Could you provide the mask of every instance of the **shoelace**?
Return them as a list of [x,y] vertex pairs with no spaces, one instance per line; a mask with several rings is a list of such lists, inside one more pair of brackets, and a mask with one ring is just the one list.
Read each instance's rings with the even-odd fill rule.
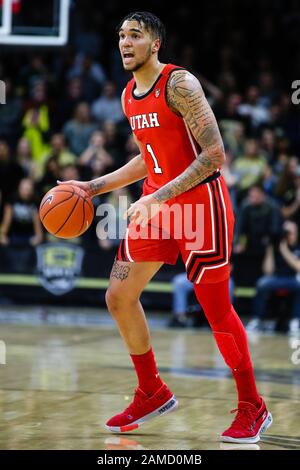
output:
[[143,402],[143,400],[141,396],[139,394],[137,390],[135,392],[134,398],[132,402],[126,409],[124,412],[125,412],[130,415],[131,415],[133,410],[137,407],[138,407],[142,406]]
[[255,419],[255,416],[253,411],[250,407],[244,406],[246,407],[242,407],[231,410],[232,414],[237,412],[237,415],[233,421],[231,426],[232,426],[243,429],[248,428],[246,429],[251,428],[253,423]]

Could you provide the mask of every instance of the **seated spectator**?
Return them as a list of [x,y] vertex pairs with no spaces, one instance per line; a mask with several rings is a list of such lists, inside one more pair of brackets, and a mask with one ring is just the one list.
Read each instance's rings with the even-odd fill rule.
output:
[[11,247],[13,249],[8,251],[9,263],[12,271],[19,272],[26,271],[32,253],[26,248],[35,246],[42,242],[43,238],[43,231],[34,197],[34,185],[31,179],[26,178],[21,180],[18,189],[17,195],[5,204],[0,236],[0,244]]
[[[188,307],[189,295],[193,290],[194,284],[188,280],[185,272],[177,275],[172,279],[173,294],[172,311],[172,315],[167,326],[172,327],[178,327],[182,328],[190,325],[189,319],[187,313]],[[234,289],[234,283],[232,278],[230,278],[229,283],[229,289],[231,301],[233,301]],[[201,315],[197,310],[196,315]]]
[[80,78],[75,78],[68,81],[66,87],[63,88],[62,93],[57,104],[54,111],[53,120],[54,128],[56,131],[60,131],[64,124],[71,119],[74,113],[75,109],[79,103],[84,102],[84,95],[82,89],[82,83]]
[[71,152],[70,152],[66,145],[65,136],[61,133],[57,133],[52,135],[50,142],[51,147],[49,156],[48,158],[54,157],[58,162],[59,166],[64,166],[68,164],[74,164],[79,159]]
[[296,222],[300,227],[300,166],[298,166],[298,160],[294,156],[288,164],[286,170],[281,176],[278,182],[276,194],[278,196],[279,200],[282,205],[281,210],[284,219],[290,219]]
[[230,150],[234,158],[236,158],[241,155],[244,155],[245,151],[245,127],[244,123],[236,122],[232,127],[230,131],[228,130],[226,134],[226,138],[224,139],[226,148]]
[[238,181],[238,177],[237,176],[234,172],[232,168],[233,155],[230,151],[226,151],[226,159],[222,166],[221,171],[222,176],[225,180],[230,196],[231,202],[234,210],[235,212],[237,208],[236,201],[236,189]]
[[51,156],[46,162],[44,167],[43,174],[42,178],[37,182],[36,187],[38,193],[40,198],[44,196],[50,189],[57,185],[57,181],[60,177],[60,168],[56,158]]
[[237,175],[238,179],[238,183],[237,187],[238,193],[238,202],[240,202],[246,194],[250,187],[263,181],[265,172],[267,167],[267,162],[260,153],[258,147],[258,142],[254,139],[247,139],[245,146],[245,155],[242,156],[236,159],[233,164],[233,172]]
[[12,82],[9,78],[4,79],[5,84],[6,98],[6,105],[0,105],[0,138],[5,139],[10,146],[14,147],[17,136],[20,132],[21,108],[22,106],[20,98],[15,95]]
[[261,186],[257,185],[250,188],[247,199],[243,203],[237,213],[237,221],[235,231],[235,235],[234,254],[243,254],[243,263],[247,263],[248,269],[248,275],[255,279],[261,275],[261,268],[267,247],[274,238],[280,233],[281,221],[280,212],[278,207],[275,202],[268,198],[264,190]]
[[74,66],[70,70],[68,74],[68,79],[80,78],[82,83],[82,88],[84,96],[88,103],[93,102],[96,98],[98,94],[100,89],[103,85],[106,79],[106,75],[102,66],[94,60],[90,56],[80,53],[76,55]]
[[93,102],[91,109],[91,113],[94,119],[101,123],[108,120],[116,123],[124,119],[124,114],[122,108],[120,97],[116,93],[116,85],[112,82],[107,82],[104,86],[102,94],[100,98]]
[[300,333],[300,249],[297,225],[291,221],[285,221],[283,227],[284,232],[278,247],[274,250],[272,246],[268,249],[267,258],[265,264],[265,275],[259,279],[256,286],[257,292],[253,304],[252,318],[247,327],[247,331],[259,331],[262,325],[262,321],[266,312],[267,301],[270,293],[282,289],[294,293],[294,297],[293,306],[289,323],[289,333]]
[[97,129],[97,125],[96,125],[91,121],[90,112],[90,108],[88,104],[82,101],[75,109],[74,118],[66,123],[63,129],[63,133],[66,138],[69,147],[71,152],[77,156],[81,155],[88,146],[90,138],[93,132]]
[[275,132],[272,130],[267,128],[262,131],[260,146],[262,151],[262,154],[267,162],[272,165],[275,163],[276,159],[277,152],[276,143],[276,139]]
[[26,60],[22,63],[25,64],[21,69],[20,72],[20,77],[18,77],[20,81],[20,85],[25,87],[26,90],[32,89],[37,82],[46,82],[49,75],[49,71],[42,56],[34,53],[24,59]]
[[80,174],[77,166],[73,164],[68,164],[60,169],[60,175],[59,180],[64,181],[75,180],[79,180],[80,178]]
[[79,159],[79,164],[84,167],[86,167],[90,170],[85,177],[88,179],[95,176],[100,176],[106,172],[108,168],[112,167],[114,162],[111,156],[105,149],[104,145],[105,143],[103,133],[100,131],[96,131],[92,134],[88,148],[83,152]]
[[227,144],[231,141],[232,137],[241,124],[245,130],[247,118],[243,118],[240,114],[238,109],[241,102],[241,95],[237,93],[231,93],[228,97],[226,101],[224,106],[216,109],[216,114],[224,140],[227,146],[230,144]]
[[238,110],[240,115],[248,117],[251,119],[251,126],[254,131],[264,124],[268,124],[271,118],[270,114],[269,109],[264,102],[260,101],[260,92],[258,87],[252,85],[247,89],[246,96],[246,101],[240,104]]
[[49,136],[50,128],[49,108],[47,102],[46,90],[44,82],[37,82],[34,86],[32,92],[32,99],[29,104],[23,118],[22,123],[24,130],[23,136],[27,138],[31,144],[32,154],[37,165],[42,166],[43,160],[49,149],[47,141]]
[[26,176],[22,167],[22,166],[11,158],[10,149],[6,141],[0,140],[0,186],[2,193],[2,201],[5,202],[7,201],[9,197],[15,193],[19,184],[20,180]]
[[266,70],[260,73],[258,82],[259,84],[260,95],[258,103],[265,108],[269,109],[272,104],[278,97],[278,91],[275,85],[274,81],[274,77],[271,72]]
[[102,131],[104,136],[105,144],[104,143],[105,148],[111,156],[112,156],[116,166],[118,168],[125,163],[124,146],[126,140],[127,140],[129,132],[127,131],[124,138],[120,124],[119,123],[118,127],[114,121],[104,121],[102,127]]
[[16,152],[16,160],[18,164],[22,167],[25,177],[34,180],[36,176],[36,166],[33,160],[32,156],[31,147],[30,143],[28,139],[23,136],[18,142]]

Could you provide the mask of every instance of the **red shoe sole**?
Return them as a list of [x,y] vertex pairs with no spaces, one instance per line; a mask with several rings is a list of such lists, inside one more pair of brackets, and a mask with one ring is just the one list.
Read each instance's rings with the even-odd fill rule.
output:
[[251,443],[255,443],[259,441],[260,439],[260,434],[266,432],[268,428],[272,425],[273,420],[272,416],[270,412],[268,412],[267,416],[263,422],[258,432],[255,436],[247,438],[245,437],[240,438],[236,438],[228,436],[221,436],[220,440],[224,442],[231,442],[244,444]]
[[106,429],[107,429],[113,432],[123,433],[124,432],[129,432],[134,430],[141,426],[144,422],[158,416],[162,416],[170,412],[175,410],[178,406],[178,402],[174,394],[169,400],[152,412],[127,425],[119,426],[111,426],[105,425]]

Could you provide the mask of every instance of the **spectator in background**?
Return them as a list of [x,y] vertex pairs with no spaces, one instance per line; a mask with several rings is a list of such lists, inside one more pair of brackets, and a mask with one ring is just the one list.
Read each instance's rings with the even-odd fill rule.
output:
[[21,131],[20,124],[22,103],[20,99],[15,94],[11,79],[5,77],[4,81],[5,85],[6,97],[6,105],[0,105],[0,138],[6,140],[11,147],[14,148],[17,137]]
[[9,258],[9,264],[13,272],[27,272],[30,265],[31,251],[26,248],[29,246],[35,246],[42,242],[43,237],[43,233],[36,203],[34,197],[34,186],[32,180],[25,178],[20,181],[18,189],[17,196],[12,198],[11,201],[6,203],[4,207],[4,213],[1,227],[0,244],[13,248],[6,253]]
[[278,181],[275,195],[276,194],[281,204],[281,210],[282,214],[285,219],[290,219],[296,222],[300,227],[300,166],[298,166],[298,161],[297,157],[291,157],[286,166],[284,170],[280,176]]
[[79,164],[83,167],[88,170],[84,176],[85,178],[90,179],[92,174],[97,174],[98,177],[106,173],[107,170],[112,167],[114,163],[113,159],[109,153],[105,149],[105,142],[103,132],[99,131],[94,131],[91,137],[90,142],[88,147],[81,155],[79,159]]
[[32,99],[29,104],[23,118],[22,123],[24,130],[23,136],[29,140],[31,147],[33,157],[37,165],[41,168],[45,156],[49,150],[49,146],[47,142],[50,134],[50,127],[49,108],[47,102],[45,82],[39,81],[34,86],[32,92]]
[[280,289],[283,289],[294,293],[293,306],[289,323],[289,332],[297,335],[300,331],[300,250],[298,234],[299,230],[297,224],[291,221],[285,221],[283,227],[283,235],[278,247],[274,250],[272,246],[268,249],[265,265],[265,275],[259,279],[256,286],[257,292],[253,304],[253,315],[251,320],[247,326],[247,331],[260,331],[262,326],[262,321],[266,312],[267,301],[270,293]]
[[54,157],[57,161],[60,166],[64,166],[68,164],[73,164],[79,159],[71,152],[70,152],[66,145],[65,136],[61,133],[56,133],[52,135],[50,142],[51,147],[50,152],[48,158]]
[[6,141],[1,140],[0,143],[0,188],[2,192],[2,204],[6,202],[11,195],[17,190],[20,181],[25,175],[24,170],[20,164],[12,159],[9,147]]
[[79,170],[77,166],[73,164],[70,164],[66,165],[60,169],[60,177],[57,179],[60,179],[62,181],[74,180],[78,180],[80,178],[80,174]]
[[237,191],[238,191],[237,197],[238,199],[238,204],[245,196],[250,187],[263,181],[265,173],[267,166],[267,162],[259,151],[257,141],[254,139],[247,139],[245,145],[245,154],[239,157],[234,161],[233,166],[233,172],[237,175],[238,179]]
[[218,78],[217,82],[219,89],[221,89],[224,95],[224,96],[228,96],[237,92],[238,88],[237,80],[235,75],[232,71],[228,69],[227,71],[224,71],[218,74]]
[[121,129],[121,125],[116,123],[112,121],[104,121],[102,127],[102,131],[104,136],[105,144],[105,148],[112,156],[114,161],[117,168],[124,164],[125,160],[124,150],[124,146],[130,132],[125,132],[125,137],[123,134],[123,129]]
[[274,79],[273,75],[270,71],[266,70],[261,72],[259,76],[258,85],[260,93],[260,96],[258,100],[259,105],[260,105],[266,109],[269,109],[274,101],[278,98],[278,92],[274,84]]
[[124,115],[121,104],[120,97],[116,93],[116,85],[110,81],[105,83],[101,97],[94,101],[91,107],[91,113],[94,119],[101,124],[105,121],[111,121],[117,123],[120,121],[124,120]]
[[258,87],[252,85],[247,89],[246,94],[246,101],[239,105],[238,111],[241,116],[245,116],[250,118],[251,122],[252,129],[254,132],[261,126],[270,122],[270,113],[268,107],[260,102],[260,92]]
[[75,78],[68,81],[66,88],[63,89],[63,92],[59,99],[59,101],[54,112],[53,120],[54,124],[54,130],[60,131],[63,126],[67,121],[71,119],[74,113],[75,109],[79,104],[79,103],[84,102],[84,95],[82,89],[82,83],[80,78]]
[[90,138],[92,134],[97,128],[96,124],[91,121],[90,112],[90,108],[88,103],[83,102],[78,104],[75,110],[74,118],[66,123],[63,129],[63,133],[68,143],[70,149],[76,156],[80,156],[85,150],[88,147]]
[[266,196],[264,190],[261,186],[257,185],[250,188],[247,199],[244,201],[237,214],[237,219],[234,250],[234,254],[243,254],[243,262],[247,264],[247,268],[250,280],[250,275],[252,272],[252,279],[257,279],[261,274],[262,264],[266,251],[266,249],[273,240],[280,232],[281,222],[280,211],[276,204]]
[[34,54],[29,57],[29,60],[27,56],[25,61],[26,65],[21,69],[19,80],[20,86],[25,88],[25,91],[33,89],[36,84],[41,81],[46,83],[48,78],[49,74],[47,67],[44,62],[41,56],[36,54]]
[[278,130],[285,138],[289,144],[291,151],[296,154],[300,155],[300,105],[294,105],[291,100],[290,90],[287,92],[282,92],[279,100],[278,113],[276,117],[276,125]]
[[235,212],[237,208],[236,199],[236,189],[238,181],[238,177],[237,176],[234,172],[232,167],[233,157],[232,153],[231,152],[227,150],[226,153],[226,159],[222,166],[221,171],[221,173],[225,180],[230,196],[231,201],[232,203],[233,209]]
[[54,157],[50,157],[46,162],[44,166],[43,175],[38,182],[36,186],[37,191],[41,199],[50,189],[57,185],[57,181],[60,177],[60,168],[57,159]]
[[[172,291],[173,295],[172,308],[172,315],[168,323],[168,327],[177,327],[182,328],[190,326],[194,326],[190,322],[187,314],[189,303],[189,296],[193,290],[193,283],[188,280],[185,272],[177,275],[173,277],[172,282]],[[234,283],[232,278],[230,278],[229,282],[229,286],[230,298],[233,302],[234,290]],[[201,315],[201,312],[197,311],[196,314],[197,316]]]
[[263,155],[268,164],[272,165],[275,163],[277,154],[276,142],[276,138],[274,130],[267,128],[262,131],[260,142],[260,147]]
[[239,107],[242,98],[240,94],[236,93],[231,93],[226,100],[225,107],[217,108],[216,113],[222,134],[223,137],[226,144],[230,143],[236,129],[239,125],[244,123],[244,129],[248,118],[243,118],[239,112]]
[[240,122],[236,122],[232,128],[231,130],[226,133],[225,144],[226,148],[229,149],[232,154],[233,157],[236,158],[241,155],[244,155],[245,151],[245,126],[244,124]]
[[36,166],[33,160],[31,148],[31,145],[28,139],[23,136],[18,142],[16,152],[16,160],[18,164],[22,167],[23,171],[25,177],[34,180],[36,177]]
[[92,103],[96,98],[101,88],[104,84],[106,80],[106,75],[102,66],[91,58],[90,56],[86,55],[80,53],[76,55],[74,66],[70,70],[68,74],[68,79],[79,78],[81,79],[83,93],[87,102]]

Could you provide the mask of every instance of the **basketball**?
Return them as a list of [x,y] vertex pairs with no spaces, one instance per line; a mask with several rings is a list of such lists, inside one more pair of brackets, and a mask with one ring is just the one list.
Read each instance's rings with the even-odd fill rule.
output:
[[76,186],[66,184],[57,186],[46,193],[41,202],[39,210],[39,215],[42,223],[48,232],[60,238],[68,239],[77,237],[83,234],[89,227],[93,221],[94,213],[94,207],[90,198],[84,190]]

